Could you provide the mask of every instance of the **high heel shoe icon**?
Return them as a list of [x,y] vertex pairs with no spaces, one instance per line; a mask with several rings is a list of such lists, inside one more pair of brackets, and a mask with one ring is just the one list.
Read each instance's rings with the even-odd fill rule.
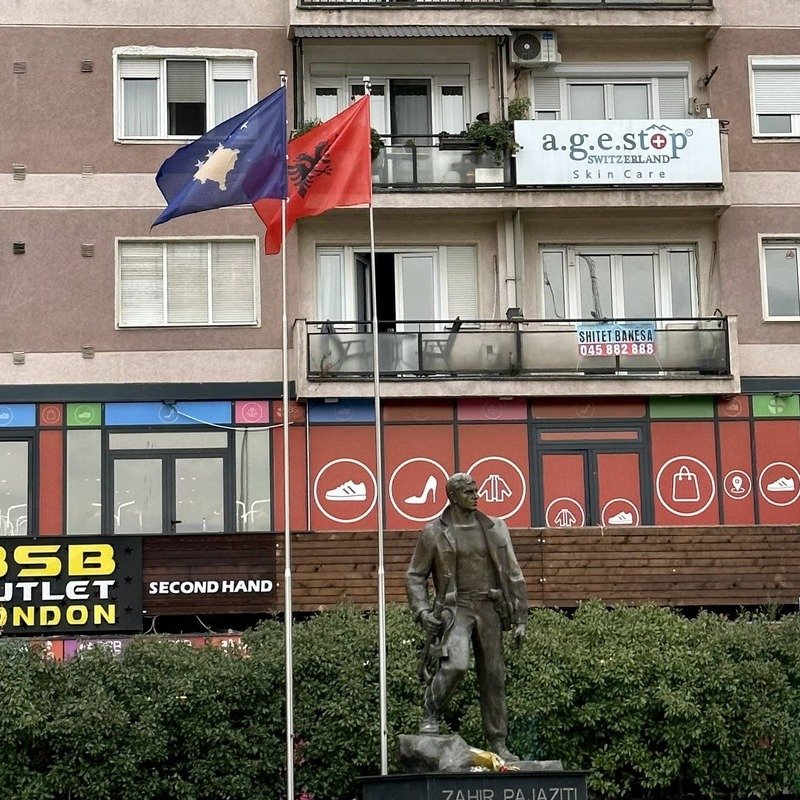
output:
[[413,505],[421,505],[427,502],[429,494],[433,495],[432,499],[435,501],[436,492],[438,485],[438,478],[434,475],[430,475],[427,480],[421,494],[413,496],[407,497],[404,502]]

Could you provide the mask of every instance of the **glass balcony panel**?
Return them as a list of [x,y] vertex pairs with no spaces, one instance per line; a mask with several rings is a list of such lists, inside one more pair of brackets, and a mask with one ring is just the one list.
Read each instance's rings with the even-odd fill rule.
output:
[[[446,321],[418,321],[393,323],[399,327],[405,324],[414,329],[379,333],[379,366],[382,377],[392,379],[434,379],[443,375],[480,378],[577,377],[611,376],[620,378],[719,375],[730,375],[727,319],[722,316],[703,319],[635,320],[571,320],[564,323],[541,320],[503,321],[470,321],[455,329]],[[333,331],[329,323],[308,323],[308,376],[312,379],[366,379],[372,376],[372,338],[364,323],[339,323]],[[578,331],[598,324],[598,330],[616,325],[622,327],[626,324],[651,328],[653,339],[646,345],[609,346],[582,352],[578,345]]]

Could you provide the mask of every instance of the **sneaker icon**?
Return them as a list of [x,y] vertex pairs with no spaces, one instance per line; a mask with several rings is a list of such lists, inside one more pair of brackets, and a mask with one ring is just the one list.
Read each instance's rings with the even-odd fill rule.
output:
[[767,485],[767,490],[777,492],[795,492],[795,482],[794,478],[788,477],[781,477]]
[[630,512],[621,511],[608,519],[608,524],[613,525],[633,525],[633,514]]
[[325,500],[336,501],[366,501],[366,486],[364,482],[356,483],[350,479],[342,484],[325,492]]

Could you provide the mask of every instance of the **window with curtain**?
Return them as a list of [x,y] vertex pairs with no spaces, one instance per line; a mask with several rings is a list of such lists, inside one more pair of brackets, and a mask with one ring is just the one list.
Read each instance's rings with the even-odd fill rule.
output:
[[533,118],[541,120],[571,119],[612,120],[685,118],[688,114],[688,86],[687,77],[679,75],[666,77],[637,77],[613,79],[600,75],[589,77],[533,77],[532,85]]
[[768,137],[793,137],[800,136],[800,60],[776,58],[762,62],[754,61],[752,67],[753,84],[754,135]]
[[540,249],[544,317],[548,319],[633,318],[683,318],[696,316],[697,310],[697,297],[694,247],[690,245],[625,245],[616,247],[571,246],[547,246]]
[[238,240],[189,241],[171,240],[166,241],[138,240],[120,241],[118,249],[117,284],[118,288],[118,323],[120,327],[223,325],[258,325],[258,266],[257,243],[254,239]]
[[765,319],[791,319],[796,320],[800,318],[800,270],[797,266],[800,262],[800,240],[789,241],[763,241],[762,246],[762,293]]
[[160,139],[173,137],[188,138],[201,135],[225,120],[243,111],[255,102],[253,62],[252,58],[199,58],[118,56],[119,118],[116,123],[119,138]]

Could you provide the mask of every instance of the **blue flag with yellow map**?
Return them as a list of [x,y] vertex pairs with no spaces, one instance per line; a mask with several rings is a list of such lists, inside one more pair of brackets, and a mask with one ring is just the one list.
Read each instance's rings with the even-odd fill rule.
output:
[[281,87],[252,107],[225,121],[196,140],[180,148],[161,165],[155,180],[168,204],[155,221],[154,226],[176,217],[217,208],[251,203],[261,198],[285,198],[287,193],[286,88]]

